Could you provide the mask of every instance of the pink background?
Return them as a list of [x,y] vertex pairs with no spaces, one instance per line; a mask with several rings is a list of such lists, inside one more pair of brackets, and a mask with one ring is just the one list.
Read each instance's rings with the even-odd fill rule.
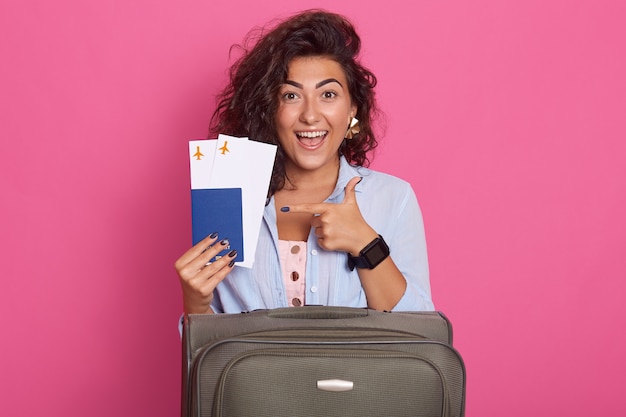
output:
[[187,140],[205,137],[215,92],[223,83],[230,45],[241,40],[250,27],[310,6],[330,7],[351,17],[363,35],[365,63],[379,76],[379,99],[388,119],[388,131],[373,167],[407,178],[415,188],[425,216],[435,305],[454,321],[455,343],[467,363],[467,416],[571,416],[626,415],[626,330],[626,220],[626,54],[626,3],[620,0],[329,1],[163,0],[4,0],[0,6],[0,80],[1,290],[0,416],[176,416],[180,410],[180,343],[176,325],[181,309],[180,290],[172,264],[191,243]]

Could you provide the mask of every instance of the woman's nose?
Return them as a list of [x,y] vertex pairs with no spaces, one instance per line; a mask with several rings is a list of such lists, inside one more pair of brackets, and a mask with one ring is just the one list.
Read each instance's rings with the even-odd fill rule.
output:
[[314,124],[320,120],[320,113],[319,109],[317,105],[314,101],[310,100],[305,100],[303,104],[302,110],[300,116],[300,120],[305,123],[310,124]]

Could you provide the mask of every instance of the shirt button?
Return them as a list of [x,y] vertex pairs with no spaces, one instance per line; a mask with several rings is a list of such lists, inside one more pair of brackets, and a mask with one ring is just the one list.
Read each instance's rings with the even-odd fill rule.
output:
[[291,280],[295,282],[296,281],[299,279],[299,275],[297,271],[293,271],[291,274]]
[[316,256],[318,254],[317,250],[313,249],[311,252],[311,255]]
[[301,306],[302,303],[300,299],[298,298],[293,298],[292,301],[292,305],[296,307]]
[[291,253],[294,254],[295,254],[299,253],[300,249],[300,246],[296,245],[294,245],[291,249]]
[[310,289],[310,290],[312,293],[316,293],[317,292],[317,288],[316,286],[312,286]]

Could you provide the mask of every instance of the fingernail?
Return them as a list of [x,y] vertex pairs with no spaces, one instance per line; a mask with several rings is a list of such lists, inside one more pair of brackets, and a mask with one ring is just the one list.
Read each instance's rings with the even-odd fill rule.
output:
[[227,265],[232,268],[234,266],[235,262],[235,260],[233,260]]
[[221,240],[220,243],[223,246],[228,246],[230,244],[229,240],[225,238],[226,239]]
[[356,183],[358,184],[362,181],[363,177],[360,177],[359,181]]
[[289,210],[290,210],[288,206],[284,206],[286,207],[282,207],[280,208],[281,212],[289,212]]
[[236,256],[237,255],[237,251],[235,250],[231,250],[228,254],[228,256],[232,258]]
[[212,233],[208,236],[213,239],[217,237],[218,235],[217,231]]

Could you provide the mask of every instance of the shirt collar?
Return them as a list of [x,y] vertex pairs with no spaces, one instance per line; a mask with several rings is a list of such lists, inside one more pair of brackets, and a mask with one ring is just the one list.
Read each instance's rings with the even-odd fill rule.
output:
[[[353,166],[349,164],[343,155],[340,158],[340,162],[339,173],[337,182],[336,186],[334,190],[331,194],[327,201],[333,201],[339,199],[343,200],[343,197],[345,193],[345,188],[348,182],[353,178],[357,176],[364,176],[358,171],[359,167]],[[355,188],[355,192],[361,192],[361,181]]]

